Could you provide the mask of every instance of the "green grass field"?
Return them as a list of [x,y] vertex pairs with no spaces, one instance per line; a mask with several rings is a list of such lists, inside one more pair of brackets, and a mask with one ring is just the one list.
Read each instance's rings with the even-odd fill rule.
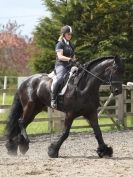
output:
[[[46,121],[42,121],[44,122],[32,122],[27,128],[27,133],[30,134],[38,134],[49,133],[48,126],[48,122]],[[115,126],[110,118],[100,118],[99,121],[100,126],[101,126],[101,130],[105,132],[115,130],[117,130],[116,126]],[[84,120],[75,120],[73,123],[72,127],[79,126],[88,126],[88,122],[87,121],[83,119]],[[71,128],[71,132],[75,132],[92,131],[92,128],[80,128],[76,129]],[[46,118],[48,117],[47,112],[42,112],[38,114],[35,119],[42,118]],[[5,120],[7,120],[8,114],[10,113],[6,112],[8,113],[0,113],[0,121]],[[133,119],[130,117],[128,117],[126,123],[127,123],[127,127],[129,127],[133,126]],[[6,96],[5,104],[11,104],[13,99],[13,96],[8,96],[7,98]],[[5,125],[1,124],[0,125],[0,136],[2,136],[4,135]],[[102,127],[102,125],[106,125],[104,124],[111,124],[113,125],[109,126]],[[0,96],[0,104],[2,104],[2,99]]]

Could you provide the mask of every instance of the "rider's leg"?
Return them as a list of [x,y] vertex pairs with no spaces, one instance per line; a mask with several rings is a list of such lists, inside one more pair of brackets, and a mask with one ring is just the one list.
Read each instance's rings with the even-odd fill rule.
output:
[[53,91],[51,93],[51,106],[52,108],[56,108],[56,97],[58,92],[59,84],[57,79],[53,84]]
[[55,68],[57,80],[53,83],[53,90],[51,94],[51,107],[54,108],[56,107],[56,100],[59,88],[59,87],[62,83],[64,78],[64,75],[67,73],[68,69],[63,65],[56,65]]

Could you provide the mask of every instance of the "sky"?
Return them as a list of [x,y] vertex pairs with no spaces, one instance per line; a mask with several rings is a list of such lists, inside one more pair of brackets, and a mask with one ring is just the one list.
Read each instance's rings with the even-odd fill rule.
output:
[[45,6],[43,5],[41,0],[0,0],[0,25],[4,25],[8,23],[9,20],[14,21],[16,21],[19,25],[23,25],[25,26],[21,27],[22,35],[25,35],[32,36],[32,32],[37,24],[38,24],[40,18],[45,16],[49,16],[49,12],[47,11]]

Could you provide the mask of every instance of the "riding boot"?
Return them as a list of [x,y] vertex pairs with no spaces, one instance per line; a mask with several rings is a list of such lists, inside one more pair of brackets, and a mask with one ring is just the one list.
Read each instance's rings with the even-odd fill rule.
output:
[[55,80],[57,81],[53,83],[53,89],[51,95],[51,107],[54,108],[52,109],[57,108],[57,97],[59,89],[60,84],[59,80]]
[[55,93],[51,93],[51,106],[54,110],[57,106],[56,101],[56,94]]

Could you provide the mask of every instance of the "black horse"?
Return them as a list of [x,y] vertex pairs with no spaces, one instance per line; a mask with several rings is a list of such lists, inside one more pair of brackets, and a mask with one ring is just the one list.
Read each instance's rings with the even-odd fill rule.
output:
[[[63,97],[58,99],[58,105],[57,109],[61,111],[65,112],[66,117],[65,118],[64,129],[58,141],[54,142],[49,146],[48,151],[48,155],[51,157],[58,157],[59,150],[61,146],[64,141],[69,135],[70,129],[73,121],[76,117],[81,116],[85,117],[89,122],[94,131],[98,144],[99,145],[97,151],[99,157],[108,156],[112,156],[113,152],[112,148],[107,146],[104,141],[102,135],[98,122],[97,108],[99,107],[99,88],[102,83],[110,84],[111,92],[115,95],[119,95],[122,91],[122,80],[124,68],[123,60],[118,57],[102,57],[88,62],[83,65],[79,65],[79,68],[75,76],[70,79],[67,89]],[[7,124],[7,140],[6,147],[9,154],[17,154],[18,147],[22,154],[26,153],[29,147],[29,141],[28,136],[26,132],[26,128],[28,124],[32,122],[35,116],[45,108],[50,106],[50,91],[52,80],[47,74],[37,74],[31,76],[23,82],[16,92],[12,106],[9,116],[9,120]]]

